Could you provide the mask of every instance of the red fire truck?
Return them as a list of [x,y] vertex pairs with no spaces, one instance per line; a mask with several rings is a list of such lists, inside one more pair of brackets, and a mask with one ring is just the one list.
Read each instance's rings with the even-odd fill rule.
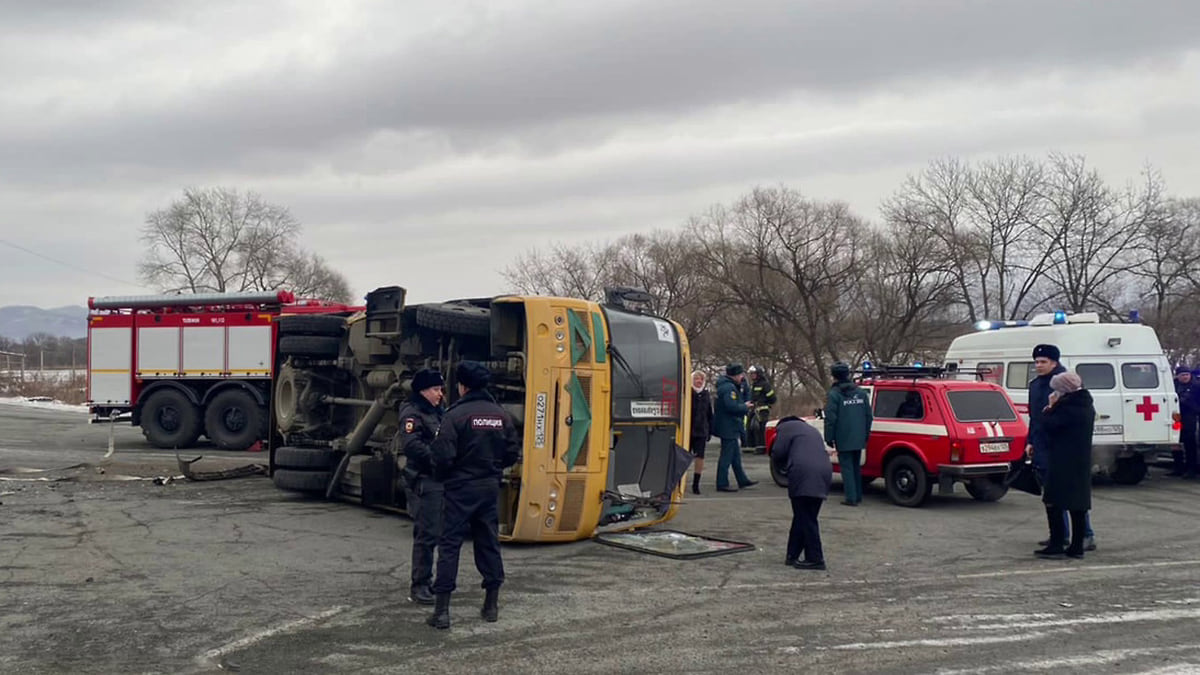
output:
[[132,425],[141,427],[148,442],[160,448],[188,448],[202,435],[222,449],[245,450],[265,438],[279,322],[282,317],[295,324],[295,332],[304,334],[306,327],[321,329],[321,314],[348,314],[361,308],[315,300],[298,300],[288,291],[265,292],[89,297],[87,389],[87,402],[93,422],[129,413]]

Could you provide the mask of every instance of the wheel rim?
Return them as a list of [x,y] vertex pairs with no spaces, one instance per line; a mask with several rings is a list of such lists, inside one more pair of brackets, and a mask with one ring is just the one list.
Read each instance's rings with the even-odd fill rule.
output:
[[181,416],[180,412],[176,407],[167,405],[160,408],[156,416],[158,424],[164,431],[171,433],[178,431],[181,426]]
[[221,417],[225,429],[231,432],[236,433],[240,432],[246,428],[247,424],[247,416],[245,412],[242,408],[235,406],[225,408]]
[[893,477],[893,485],[897,493],[906,498],[915,496],[917,492],[918,480],[916,473],[909,467],[906,466],[898,468]]

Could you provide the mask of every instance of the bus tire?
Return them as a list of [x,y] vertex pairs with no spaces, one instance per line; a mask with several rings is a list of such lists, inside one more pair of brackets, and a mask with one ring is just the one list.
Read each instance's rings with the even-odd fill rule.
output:
[[166,449],[188,448],[194,445],[202,430],[200,412],[185,393],[173,388],[164,388],[152,393],[142,406],[141,425],[144,437],[154,446]]
[[1136,485],[1144,479],[1147,473],[1147,467],[1144,458],[1139,454],[1128,457],[1118,458],[1114,468],[1111,473],[1111,478],[1115,483],[1123,485]]
[[296,335],[341,337],[345,328],[345,321],[343,317],[334,315],[295,315],[280,317],[278,321],[278,333],[282,336]]
[[415,319],[418,326],[438,331],[463,335],[485,337],[490,336],[490,310],[470,305],[443,303],[445,304],[421,305],[416,307]]
[[893,457],[886,465],[884,475],[888,497],[898,505],[913,508],[921,506],[928,498],[932,491],[933,484],[930,480],[923,464],[916,458],[908,454],[900,454]]
[[332,450],[325,448],[297,447],[286,446],[275,449],[274,463],[276,467],[284,469],[297,469],[311,471],[328,471],[336,464],[335,455]]
[[282,337],[279,341],[278,352],[281,357],[292,356],[297,356],[315,358],[335,358],[341,354],[342,341],[339,337],[325,336],[290,335]]
[[970,479],[965,485],[967,491],[975,500],[983,502],[994,502],[999,500],[1005,496],[1008,490],[1008,486],[1004,485],[1003,478],[983,477]]
[[308,493],[324,493],[333,474],[329,471],[306,471],[298,470],[278,469],[272,474],[272,479],[277,488],[285,490]]
[[249,392],[242,389],[227,389],[214,396],[207,405],[205,412],[205,428],[207,437],[221,449],[232,450],[246,450],[264,437],[266,412]]

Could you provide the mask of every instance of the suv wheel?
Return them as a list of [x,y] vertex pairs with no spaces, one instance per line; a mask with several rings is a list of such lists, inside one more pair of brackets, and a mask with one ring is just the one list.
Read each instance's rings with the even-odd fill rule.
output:
[[933,485],[922,463],[911,455],[902,454],[896,456],[887,463],[884,473],[887,493],[890,499],[896,504],[907,507],[917,507],[924,503],[931,493]]
[[966,490],[975,500],[983,502],[992,502],[997,501],[1006,495],[1008,488],[1003,481],[1003,477],[982,477],[972,479],[966,482]]
[[1145,477],[1147,473],[1147,467],[1142,455],[1138,454],[1130,457],[1117,458],[1115,467],[1111,473],[1111,477],[1114,482],[1123,485],[1135,485],[1141,482]]

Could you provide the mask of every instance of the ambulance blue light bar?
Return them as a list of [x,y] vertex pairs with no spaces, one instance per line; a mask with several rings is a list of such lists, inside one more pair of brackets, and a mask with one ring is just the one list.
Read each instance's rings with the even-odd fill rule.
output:
[[[990,321],[984,320],[976,323],[975,328],[979,331],[996,330],[1004,328],[1021,327],[1028,326],[1029,322],[1024,320],[1014,321]],[[1065,313],[1061,323],[1065,323]],[[1055,322],[1058,323],[1057,316]]]

